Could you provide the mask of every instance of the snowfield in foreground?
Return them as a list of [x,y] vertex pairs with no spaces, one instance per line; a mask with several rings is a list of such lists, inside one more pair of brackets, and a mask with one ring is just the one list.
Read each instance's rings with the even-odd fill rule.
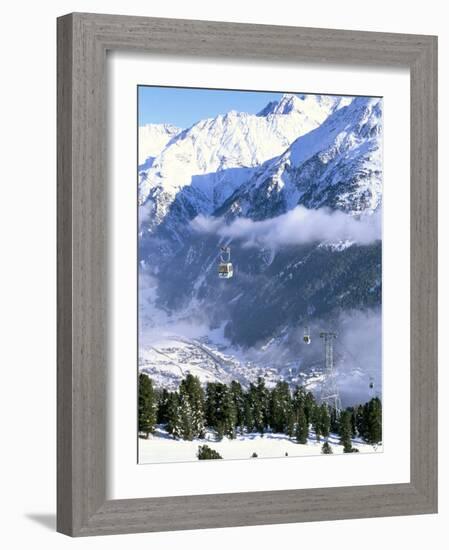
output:
[[[309,439],[307,445],[299,444],[284,434],[265,433],[263,437],[258,433],[242,435],[233,440],[224,437],[221,441],[214,441],[212,435],[203,439],[196,439],[192,441],[175,440],[166,432],[158,428],[155,433],[147,439],[139,438],[139,463],[185,462],[198,461],[197,455],[198,447],[205,444],[219,453],[223,459],[249,459],[254,452],[261,458],[272,458],[285,457],[287,452],[289,457],[314,456],[321,454],[322,443],[317,443],[313,437]],[[353,447],[358,449],[360,453],[382,453],[382,445],[373,446],[358,440],[353,440]],[[338,437],[333,435],[328,439],[334,454],[343,454],[343,446],[338,444]]]

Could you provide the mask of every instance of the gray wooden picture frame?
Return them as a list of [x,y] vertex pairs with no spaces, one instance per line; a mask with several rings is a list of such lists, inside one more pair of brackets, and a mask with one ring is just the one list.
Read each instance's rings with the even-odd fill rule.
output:
[[[222,527],[432,513],[437,512],[437,38],[433,36],[365,32],[75,13],[58,18],[58,410],[57,531],[74,536]],[[108,361],[107,346],[107,244],[106,111],[106,54],[107,50],[130,50],[149,53],[209,57],[398,66],[409,67],[411,76],[411,335],[411,478],[409,483],[362,486],[117,500],[106,500],[106,385]]]

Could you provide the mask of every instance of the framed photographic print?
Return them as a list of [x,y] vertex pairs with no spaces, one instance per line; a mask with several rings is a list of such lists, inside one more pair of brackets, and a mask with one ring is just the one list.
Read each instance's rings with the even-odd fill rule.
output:
[[74,536],[307,521],[435,512],[437,504],[436,377],[436,154],[436,37],[84,14],[71,14],[58,19],[58,531]]
[[138,86],[139,205],[139,463],[210,458],[259,458],[347,452],[378,452],[382,450],[381,303],[382,273],[381,234],[382,192],[382,98],[206,89],[154,87]]

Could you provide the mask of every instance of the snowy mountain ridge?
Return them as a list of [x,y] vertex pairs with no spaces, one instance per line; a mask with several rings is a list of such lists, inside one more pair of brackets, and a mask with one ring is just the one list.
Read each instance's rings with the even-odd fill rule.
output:
[[138,137],[139,143],[139,169],[142,170],[148,169],[151,165],[152,160],[157,157],[166,146],[172,138],[181,132],[181,129],[171,124],[146,124],[139,127]]
[[[382,294],[382,246],[378,237],[359,241],[359,226],[366,217],[368,224],[379,219],[382,197],[382,99],[283,94],[279,101],[271,102],[255,115],[235,111],[200,121],[185,130],[156,126],[145,131],[158,137],[139,171],[139,273],[143,286],[139,289],[140,367],[163,386],[174,388],[187,371],[197,374],[202,381],[235,379],[251,381],[261,373],[273,382],[279,379],[309,384],[318,375],[313,366],[322,355],[322,343],[316,338],[306,350],[301,341],[305,325],[317,331],[341,324],[342,315],[349,311],[374,312],[373,326],[377,328]],[[221,244],[231,244],[234,278],[224,281],[216,276]],[[311,227],[327,228],[326,232],[313,230],[313,239],[284,239],[283,235],[306,235]],[[196,231],[192,222],[199,216],[214,229],[210,231]],[[337,231],[336,224],[349,219],[356,231]],[[268,239],[256,237],[268,227],[264,235],[279,236],[274,247]],[[168,339],[161,334],[164,323],[170,326]],[[364,330],[372,341],[373,327],[368,324]],[[195,335],[187,343],[184,337],[192,331]],[[221,327],[223,336],[218,339],[216,328]],[[236,350],[245,350],[239,358]]]
[[329,115],[347,104],[353,98],[342,98],[331,96],[295,96],[287,93],[275,104],[271,103],[257,115],[233,111],[213,118],[199,121],[191,127],[175,135],[145,169],[140,171],[139,198],[142,216],[147,222],[145,230],[151,231],[161,223],[170,211],[174,201],[178,196],[180,210],[189,210],[185,214],[191,217],[191,212],[209,214],[219,207],[244,183],[252,176],[254,170],[268,160],[281,154],[299,137],[318,127]]
[[333,112],[320,126],[294,141],[285,152],[265,163],[243,187],[236,192],[220,210],[220,214],[227,213],[229,217],[243,216],[255,219],[261,219],[282,214],[301,204],[314,209],[326,206],[353,214],[374,213],[380,205],[382,194],[381,153],[382,114],[380,100],[369,98],[355,98],[350,104]]

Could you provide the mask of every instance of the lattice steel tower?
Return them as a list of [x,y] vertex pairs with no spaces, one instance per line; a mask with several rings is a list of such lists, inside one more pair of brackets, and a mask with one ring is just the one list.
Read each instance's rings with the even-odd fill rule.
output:
[[336,377],[334,365],[333,342],[337,335],[333,332],[320,332],[320,338],[324,339],[325,353],[325,377],[321,387],[321,393],[320,397],[321,403],[326,403],[330,409],[335,409],[337,412],[341,411],[341,402],[336,382]]

